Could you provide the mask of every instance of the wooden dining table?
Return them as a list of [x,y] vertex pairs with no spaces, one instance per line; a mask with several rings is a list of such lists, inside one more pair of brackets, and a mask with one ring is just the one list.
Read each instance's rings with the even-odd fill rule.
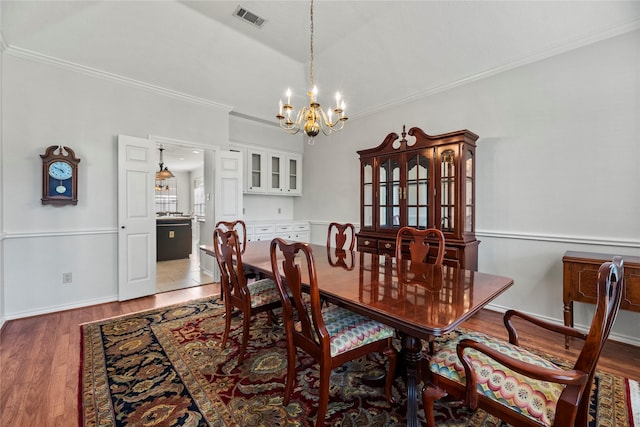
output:
[[[395,328],[401,336],[401,355],[407,387],[407,425],[417,427],[418,386],[420,382],[423,353],[423,340],[431,341],[454,330],[513,284],[513,280],[507,277],[456,268],[451,266],[413,265],[403,262],[398,266],[394,257],[364,252],[342,250],[321,245],[309,244],[313,251],[320,294],[324,300],[344,307]],[[273,277],[270,259],[269,241],[248,242],[242,258],[244,268],[253,270],[262,277]],[[204,246],[203,250],[209,254],[214,254],[212,247]],[[303,284],[309,282],[303,273]]]

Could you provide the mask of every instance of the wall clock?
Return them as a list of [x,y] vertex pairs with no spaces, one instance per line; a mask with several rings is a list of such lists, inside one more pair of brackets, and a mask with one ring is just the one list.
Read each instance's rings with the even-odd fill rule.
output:
[[42,162],[42,204],[55,204],[59,205],[70,204],[77,205],[78,199],[77,189],[78,177],[78,164],[81,160],[76,158],[73,150],[68,147],[58,146],[51,146],[46,149],[45,154],[41,154]]

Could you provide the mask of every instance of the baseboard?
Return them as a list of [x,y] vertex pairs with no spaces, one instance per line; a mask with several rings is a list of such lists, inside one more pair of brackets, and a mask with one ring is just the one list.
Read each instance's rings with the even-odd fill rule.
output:
[[117,295],[112,295],[112,296],[101,298],[77,302],[70,304],[66,304],[55,306],[44,307],[37,310],[31,310],[14,313],[5,316],[3,323],[6,321],[41,315],[46,314],[74,309],[111,302],[118,301]]
[[[635,337],[611,332],[609,336],[609,340],[627,344],[638,347],[640,347],[640,339]],[[530,313],[525,311],[519,310],[524,313],[534,316],[543,320],[561,325],[564,325],[563,321],[558,319],[546,316],[542,316],[536,313]],[[504,313],[510,308],[493,304],[488,304],[485,309],[501,313]],[[575,328],[585,333],[587,333],[589,329],[589,325],[574,325]]]

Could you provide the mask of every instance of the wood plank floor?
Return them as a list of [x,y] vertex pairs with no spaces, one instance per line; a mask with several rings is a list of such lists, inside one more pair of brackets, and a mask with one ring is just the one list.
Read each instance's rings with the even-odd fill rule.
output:
[[[219,285],[213,284],[168,292],[121,303],[115,302],[6,322],[0,336],[0,426],[37,426],[41,427],[52,426],[66,427],[76,425],[78,418],[78,395],[80,352],[80,324],[148,309],[172,304],[219,293]],[[639,380],[640,348],[615,342],[608,342],[604,349],[599,365],[600,369]],[[551,336],[527,326],[519,329],[522,337],[528,337],[525,344],[567,359],[575,356],[579,350],[579,343],[574,343],[568,351],[564,349],[564,338]],[[501,319],[501,314],[484,310],[462,326],[507,338]]]

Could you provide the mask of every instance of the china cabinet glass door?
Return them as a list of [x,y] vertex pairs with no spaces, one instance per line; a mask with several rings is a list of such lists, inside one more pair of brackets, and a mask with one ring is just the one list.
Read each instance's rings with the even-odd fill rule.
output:
[[373,175],[373,170],[372,159],[367,160],[362,162],[362,175],[361,179],[362,183],[362,214],[361,223],[363,228],[373,228],[373,206],[374,198]]
[[474,196],[475,192],[474,183],[474,153],[470,150],[466,150],[465,163],[465,173],[466,177],[465,186],[465,209],[464,232],[469,232],[471,233],[475,231],[474,215],[475,207],[475,203]]
[[440,149],[438,159],[439,163],[440,183],[440,221],[439,228],[444,232],[455,232],[456,215],[456,169],[455,164],[456,158],[454,149],[449,148],[444,149]]
[[404,196],[406,200],[407,212],[406,224],[411,227],[422,229],[428,228],[430,223],[430,197],[429,190],[431,183],[431,169],[430,164],[431,160],[424,151],[408,154],[406,165],[407,165],[406,187]]
[[380,160],[379,173],[379,206],[380,210],[379,215],[379,228],[384,229],[399,229],[401,222],[401,191],[403,190],[401,186],[401,172],[399,156],[385,158]]

